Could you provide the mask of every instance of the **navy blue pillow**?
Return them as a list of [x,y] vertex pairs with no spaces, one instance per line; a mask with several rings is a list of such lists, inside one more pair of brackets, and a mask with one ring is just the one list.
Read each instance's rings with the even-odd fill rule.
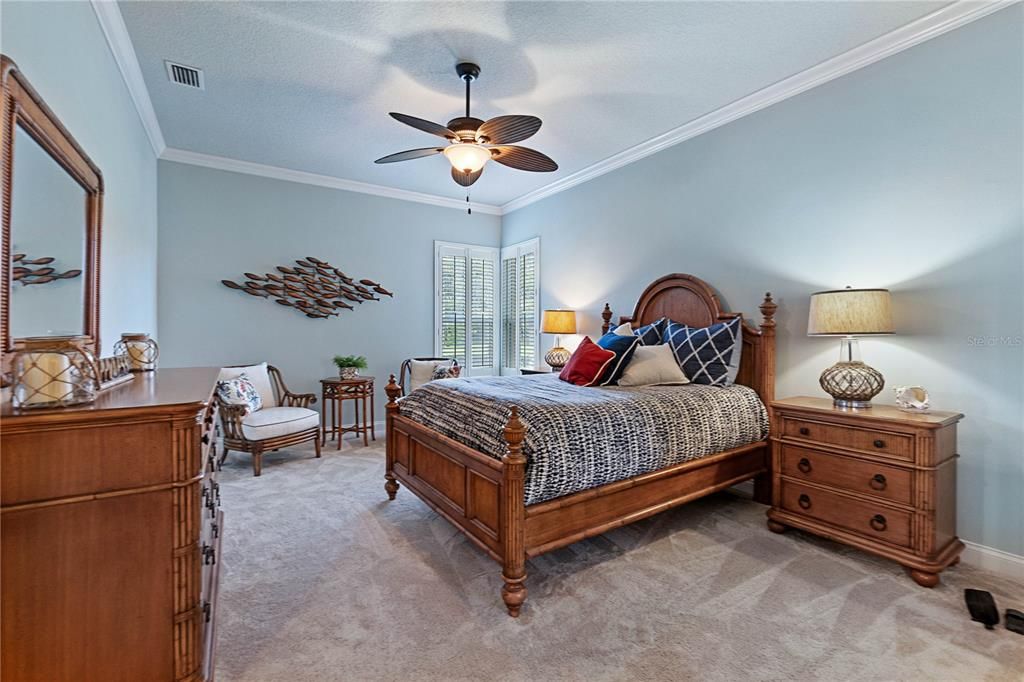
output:
[[627,336],[617,335],[613,332],[609,332],[598,340],[597,344],[603,348],[615,352],[615,357],[608,365],[603,375],[595,384],[601,386],[616,385],[633,355],[637,346],[641,344],[640,338],[633,336]]
[[670,347],[680,367],[692,383],[723,386],[732,384],[738,372],[742,349],[742,319],[737,317],[727,322],[719,323],[703,328],[690,327],[674,322],[668,324],[664,334],[664,340]]
[[664,334],[669,322],[666,318],[663,317],[656,321],[633,331],[634,335],[640,338],[640,344],[647,346],[659,345],[664,343],[663,338]]

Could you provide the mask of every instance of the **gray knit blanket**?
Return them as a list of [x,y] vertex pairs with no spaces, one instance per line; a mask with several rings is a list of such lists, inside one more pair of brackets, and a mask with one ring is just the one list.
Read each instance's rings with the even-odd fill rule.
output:
[[446,379],[427,383],[400,401],[400,414],[491,457],[501,458],[507,449],[502,432],[514,404],[526,429],[523,451],[528,459],[525,481],[525,503],[533,504],[693,460],[764,439],[768,433],[767,409],[753,390],[740,384],[726,387],[701,385],[626,387],[581,387],[562,381],[554,374],[546,375]]

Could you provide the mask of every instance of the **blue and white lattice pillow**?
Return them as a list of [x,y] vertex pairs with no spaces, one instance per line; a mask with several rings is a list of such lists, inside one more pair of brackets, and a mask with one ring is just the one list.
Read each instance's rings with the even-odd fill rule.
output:
[[664,342],[664,334],[670,321],[664,317],[652,323],[633,330],[633,334],[640,338],[640,344],[646,346],[658,345]]
[[261,410],[263,402],[260,395],[246,374],[243,373],[234,378],[218,381],[216,390],[218,398],[225,404],[236,405],[245,405],[247,413]]
[[742,349],[742,319],[738,317],[732,320],[701,328],[691,327],[671,321],[666,327],[663,338],[665,343],[669,345],[680,367],[692,383],[723,386],[730,385],[735,381],[739,368]]

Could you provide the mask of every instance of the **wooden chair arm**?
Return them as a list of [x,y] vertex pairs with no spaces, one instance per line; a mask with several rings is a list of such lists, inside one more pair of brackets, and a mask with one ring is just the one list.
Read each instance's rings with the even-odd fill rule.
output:
[[242,422],[247,413],[247,408],[243,405],[236,405],[219,402],[219,412],[224,433],[225,438],[237,440],[245,440],[242,429]]
[[314,393],[297,394],[286,391],[282,396],[282,406],[291,407],[298,407],[307,408],[318,401]]

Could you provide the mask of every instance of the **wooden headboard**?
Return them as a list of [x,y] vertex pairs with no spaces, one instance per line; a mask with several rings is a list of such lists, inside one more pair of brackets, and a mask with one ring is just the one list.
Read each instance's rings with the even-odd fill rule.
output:
[[[630,322],[636,327],[651,323],[663,317],[689,326],[705,327],[720,321],[743,318],[743,314],[724,311],[716,294],[706,282],[691,275],[677,273],[664,276],[651,283],[640,296],[632,316],[621,316],[619,324]],[[760,306],[762,321],[757,328],[744,319],[742,337],[743,350],[736,382],[754,389],[767,406],[774,398],[775,370],[775,322],[773,318],[777,306],[768,292]],[[606,333],[611,327],[612,311],[606,303],[602,316],[604,322],[601,332]]]

